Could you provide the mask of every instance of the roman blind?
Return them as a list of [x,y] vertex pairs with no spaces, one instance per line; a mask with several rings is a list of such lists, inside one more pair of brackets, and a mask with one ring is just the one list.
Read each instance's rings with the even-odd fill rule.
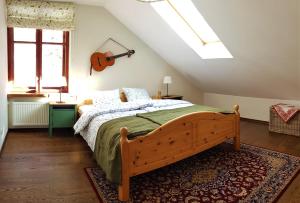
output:
[[75,14],[75,5],[70,2],[55,2],[36,0],[7,0],[7,23],[8,27],[34,28],[39,29],[66,30],[64,31],[75,30],[75,20],[74,22]]

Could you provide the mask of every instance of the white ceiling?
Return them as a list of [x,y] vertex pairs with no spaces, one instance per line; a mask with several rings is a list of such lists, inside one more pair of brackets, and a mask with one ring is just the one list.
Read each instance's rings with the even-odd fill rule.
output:
[[166,60],[201,89],[207,92],[244,96],[285,99],[300,99],[300,1],[296,0],[228,0],[224,1],[216,0],[192,0],[196,6],[235,58],[231,59],[221,59],[203,60],[181,40],[147,3],[141,3],[134,0],[104,0],[102,5],[134,33]]

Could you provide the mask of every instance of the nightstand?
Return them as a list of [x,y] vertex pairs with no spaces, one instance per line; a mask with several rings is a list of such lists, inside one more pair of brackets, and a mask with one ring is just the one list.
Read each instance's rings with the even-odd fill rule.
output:
[[168,99],[181,100],[183,99],[183,96],[177,95],[170,95],[166,96],[167,95],[163,96],[162,95],[162,99]]
[[49,136],[52,136],[53,128],[71,128],[75,124],[77,112],[76,109],[77,104],[68,102],[65,103],[49,102]]

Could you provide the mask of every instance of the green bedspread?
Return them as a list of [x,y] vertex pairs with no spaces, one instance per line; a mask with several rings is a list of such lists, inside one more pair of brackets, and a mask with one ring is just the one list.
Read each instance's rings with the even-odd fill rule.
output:
[[228,112],[220,109],[206,106],[198,105],[192,105],[194,106],[180,108],[169,110],[162,110],[148,113],[138,114],[137,113],[137,117],[139,117],[147,119],[153,122],[159,124],[157,125],[162,125],[168,122],[169,121],[184,115],[196,112],[202,112],[206,111],[213,112],[232,113],[233,112]]
[[220,109],[204,106],[197,105],[193,105],[193,106],[168,110],[162,110],[148,113],[138,114],[135,116],[131,116],[114,119],[109,121],[105,123],[99,128],[96,140],[95,148],[94,152],[94,156],[97,162],[106,174],[107,179],[115,183],[120,183],[121,177],[121,163],[120,144],[119,146],[120,138],[120,128],[124,127],[128,127],[128,139],[132,139],[137,136],[146,134],[152,131],[167,122],[178,117],[191,113],[195,112],[199,112],[208,111],[212,112],[233,113],[231,112],[227,112]]

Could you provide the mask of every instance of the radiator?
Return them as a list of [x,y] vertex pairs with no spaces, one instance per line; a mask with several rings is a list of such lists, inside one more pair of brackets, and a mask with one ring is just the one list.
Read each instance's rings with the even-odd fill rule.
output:
[[48,116],[49,114],[48,103],[38,102],[10,102],[9,105],[9,127],[12,128],[22,128],[47,127],[48,125]]

